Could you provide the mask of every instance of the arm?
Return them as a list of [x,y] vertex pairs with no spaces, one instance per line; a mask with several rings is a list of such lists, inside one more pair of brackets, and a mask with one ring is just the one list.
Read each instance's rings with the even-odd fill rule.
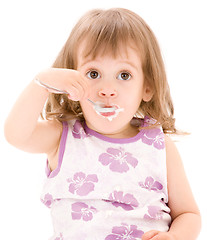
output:
[[[36,153],[45,153],[49,154],[54,151],[55,147],[57,150],[62,130],[62,124],[57,121],[38,121],[41,112],[48,97],[48,91],[35,83],[33,80],[26,88],[20,96],[16,102],[5,123],[5,136],[8,142],[13,145],[25,151]],[[60,89],[64,89],[69,92],[72,98],[78,100],[84,96],[86,87],[87,87],[85,82],[77,71],[66,69],[56,69],[52,68],[38,74],[37,78],[43,82],[50,85]]]
[[200,232],[201,224],[201,219],[199,210],[195,201],[187,179],[181,159],[177,149],[175,145],[169,137],[165,136],[166,148],[167,165],[168,179],[168,184],[169,206],[171,210],[172,223],[170,227],[169,232],[165,233],[153,230],[148,232],[144,234],[142,240],[195,240]]

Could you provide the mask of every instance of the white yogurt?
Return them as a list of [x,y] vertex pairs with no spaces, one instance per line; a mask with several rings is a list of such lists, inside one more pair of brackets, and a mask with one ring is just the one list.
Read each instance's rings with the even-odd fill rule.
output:
[[[104,105],[104,104],[100,102],[96,102],[97,106],[93,106],[93,107],[97,114],[109,120],[110,121],[111,121],[118,116],[119,113],[124,111],[124,108],[121,108],[117,105],[113,105],[107,109],[107,107],[103,107]],[[113,107],[113,111],[112,109]]]

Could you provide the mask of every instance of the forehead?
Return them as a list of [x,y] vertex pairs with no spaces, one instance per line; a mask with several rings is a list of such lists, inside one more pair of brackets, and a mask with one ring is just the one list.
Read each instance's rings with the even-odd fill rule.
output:
[[96,48],[96,51],[89,51],[89,47],[87,46],[91,43],[89,41],[89,44],[86,38],[85,40],[80,43],[78,48],[77,51],[77,63],[79,66],[84,64],[85,62],[92,61],[99,58],[104,57],[112,57],[113,59],[122,60],[127,62],[128,60],[135,61],[137,61],[133,63],[136,65],[138,64],[140,65],[142,61],[141,60],[141,55],[139,50],[137,46],[132,42],[128,42],[128,44],[118,43],[116,49],[112,48],[112,46],[108,46],[104,43],[100,45],[100,46]]

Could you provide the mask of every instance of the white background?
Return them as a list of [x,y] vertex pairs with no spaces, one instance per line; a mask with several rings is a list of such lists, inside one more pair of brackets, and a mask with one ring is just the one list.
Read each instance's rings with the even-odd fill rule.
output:
[[190,1],[180,0],[173,1],[167,0],[127,0],[80,1],[61,0],[23,1],[7,0],[0,3],[0,84],[1,91],[0,98],[0,122],[1,126],[0,137],[1,160],[0,165],[0,203],[1,227],[0,239],[47,240],[52,233],[52,225],[49,210],[40,202],[39,198],[43,182],[45,177],[44,172],[46,155],[34,155],[22,152],[9,145],[3,138],[3,123],[16,99],[24,88],[40,70],[50,67],[67,38],[71,29],[82,14],[93,8],[123,7],[133,10],[146,20],[155,33],[160,43],[166,67],[167,73],[175,108],[175,116],[177,120],[177,126],[181,129],[191,132],[190,136],[180,138],[176,144],[181,154],[190,183],[203,217],[203,228],[198,240],[207,240],[207,220],[206,187],[207,183],[206,164],[206,138],[207,134],[206,125],[206,100],[207,76],[206,72],[207,40],[207,6],[205,1],[199,0]]

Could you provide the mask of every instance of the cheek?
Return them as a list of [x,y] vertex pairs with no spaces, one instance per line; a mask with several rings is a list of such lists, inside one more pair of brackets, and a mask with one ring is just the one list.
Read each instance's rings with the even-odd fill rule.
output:
[[124,107],[126,111],[126,114],[133,117],[137,112],[141,103],[142,99],[142,97],[138,94],[133,95],[133,96],[129,94],[126,100],[125,99],[125,104],[124,102],[125,106]]
[[124,104],[132,107],[138,107],[142,100],[143,96],[142,90],[139,90],[139,88],[137,86],[132,89],[132,90],[127,92],[127,94],[125,93],[123,98],[122,100]]
[[80,103],[84,116],[89,116],[94,114],[95,112],[91,103],[86,99],[81,101],[80,102]]

